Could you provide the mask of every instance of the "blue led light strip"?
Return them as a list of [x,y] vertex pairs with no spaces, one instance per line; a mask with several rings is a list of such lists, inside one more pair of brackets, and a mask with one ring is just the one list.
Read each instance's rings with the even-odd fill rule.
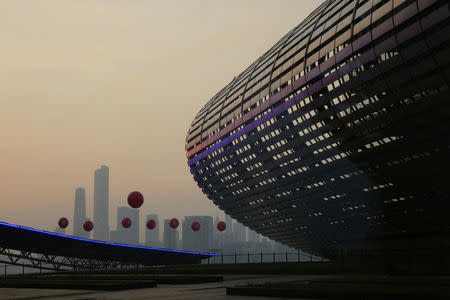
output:
[[92,243],[99,244],[114,246],[119,247],[124,247],[138,249],[158,251],[166,252],[179,253],[196,255],[209,256],[219,256],[219,254],[205,253],[185,251],[179,250],[165,249],[148,247],[132,245],[116,243],[107,242],[95,240],[86,239],[73,236],[66,235],[50,232],[22,226],[6,223],[0,221],[0,226],[4,226],[17,229],[35,232],[52,236],[75,240]]

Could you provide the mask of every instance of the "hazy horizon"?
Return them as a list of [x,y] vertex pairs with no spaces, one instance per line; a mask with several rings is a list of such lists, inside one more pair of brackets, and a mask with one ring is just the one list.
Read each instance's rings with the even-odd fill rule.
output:
[[94,170],[103,165],[110,167],[109,226],[115,229],[117,207],[126,205],[126,197],[130,191],[139,190],[146,199],[140,211],[141,221],[147,214],[156,213],[161,219],[189,215],[216,215],[219,211],[196,185],[188,169],[184,148],[186,133],[195,115],[209,99],[307,16],[321,1],[268,0],[228,1],[197,1],[54,0],[0,2],[1,49],[0,88],[0,129],[2,142],[0,148],[0,197],[1,221],[50,230],[56,228],[59,217],[66,216],[72,222],[75,189],[80,186],[86,189],[87,216],[92,219]]

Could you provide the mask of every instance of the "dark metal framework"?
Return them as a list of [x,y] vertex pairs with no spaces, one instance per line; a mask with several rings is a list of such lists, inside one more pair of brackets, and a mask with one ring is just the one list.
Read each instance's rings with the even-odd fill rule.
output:
[[0,222],[0,262],[16,265],[45,269],[57,270],[67,267],[77,269],[106,268],[141,265],[146,266],[157,265],[190,264],[200,263],[201,260],[218,254],[201,253],[177,250],[152,248],[134,245],[119,244],[87,239],[44,231],[32,228]]
[[133,264],[127,263],[122,263],[119,261],[114,261],[85,258],[60,256],[36,253],[5,248],[0,248],[0,263],[25,267],[44,270],[58,271],[68,269],[80,270],[81,269],[103,269],[123,267],[129,267]]
[[449,2],[442,0],[327,0],[302,22],[210,100],[198,113],[191,125],[186,141],[188,163],[195,180],[206,195],[229,215],[263,235],[298,249],[321,255],[334,255],[343,249],[372,247],[393,248],[448,246],[450,225],[448,186],[450,161],[450,23]]

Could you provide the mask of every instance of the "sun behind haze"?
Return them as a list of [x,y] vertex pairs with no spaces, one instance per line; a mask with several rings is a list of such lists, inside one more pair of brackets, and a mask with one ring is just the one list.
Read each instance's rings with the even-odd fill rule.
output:
[[308,15],[322,1],[266,0],[181,0],[177,1],[111,0],[3,0],[0,4],[0,221],[53,230],[60,215],[73,219],[74,190],[80,186],[86,188],[87,212],[92,219],[94,170],[105,164],[110,167],[110,227],[115,227],[117,206],[126,205],[126,196],[130,191],[139,190],[144,194],[145,202],[141,210],[141,217],[148,213],[157,213],[162,218],[189,215],[216,215],[218,209],[200,192],[188,169],[184,148],[185,136],[194,116],[210,98]]

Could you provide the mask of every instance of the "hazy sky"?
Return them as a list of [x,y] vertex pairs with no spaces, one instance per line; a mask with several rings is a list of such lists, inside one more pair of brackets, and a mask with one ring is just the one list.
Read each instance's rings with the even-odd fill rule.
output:
[[93,173],[102,163],[110,167],[110,226],[116,226],[116,206],[126,205],[126,195],[133,190],[140,190],[146,199],[140,214],[156,213],[163,217],[203,214],[214,215],[219,211],[201,192],[190,175],[184,149],[185,135],[194,116],[210,98],[308,15],[321,1],[301,0],[100,0],[1,0],[0,8],[0,220],[46,229],[54,229],[60,216],[73,217],[74,189],[79,186],[86,188],[88,216],[92,218],[93,198]]

